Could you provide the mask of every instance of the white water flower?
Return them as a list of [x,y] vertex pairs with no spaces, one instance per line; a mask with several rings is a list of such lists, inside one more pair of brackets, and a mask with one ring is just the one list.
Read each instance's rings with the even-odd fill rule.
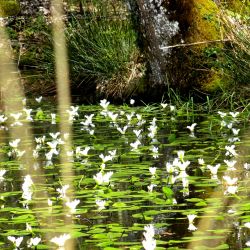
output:
[[76,207],[80,202],[80,200],[76,199],[72,201],[68,201],[64,204],[70,209],[70,214],[74,214],[76,211]]
[[133,105],[134,105],[135,101],[134,99],[130,99],[130,104]]
[[246,241],[245,245],[249,247],[250,247],[250,240]]
[[22,192],[22,198],[28,201],[30,201],[32,198],[32,192],[31,188],[33,184],[33,182],[30,175],[26,175],[24,178],[24,183],[22,185],[23,194]]
[[239,114],[239,112],[229,112],[230,115],[234,118],[236,118]]
[[224,160],[224,161],[227,165],[228,166],[228,170],[236,170],[236,168],[234,167],[237,162],[236,160],[230,160],[232,161],[228,160]]
[[219,114],[221,118],[224,118],[227,114],[224,112],[218,111],[218,115]]
[[188,189],[189,187],[189,181],[187,177],[189,176],[187,175],[181,177],[182,181],[182,184],[184,189]]
[[228,156],[237,156],[238,155],[235,150],[235,145],[230,145],[232,146],[225,146],[226,151],[225,155]]
[[115,158],[117,150],[116,149],[114,150],[109,150],[108,152],[112,158],[112,159]]
[[164,110],[168,105],[167,103],[166,103],[162,103],[159,105],[161,105]]
[[139,138],[142,131],[142,129],[138,130],[133,130],[133,133],[137,136],[135,137]]
[[194,219],[198,216],[194,214],[188,214],[187,216],[189,223],[189,224],[193,223]]
[[101,100],[100,103],[101,107],[105,110],[107,110],[108,106],[109,106],[110,102],[109,102],[105,99]]
[[157,186],[156,184],[149,184],[151,185],[147,186],[148,190],[148,192],[153,192],[153,188]]
[[51,242],[56,244],[59,248],[61,250],[65,249],[64,248],[65,242],[71,238],[70,234],[64,234],[57,237],[54,237],[50,240]]
[[87,127],[89,126],[90,127],[95,127],[95,126],[92,121],[92,120],[94,116],[94,114],[89,114],[91,115],[87,115],[83,116],[87,119],[86,120],[79,123]]
[[26,223],[26,231],[31,232],[33,232],[32,226],[28,223]]
[[8,118],[4,115],[0,115],[0,123],[4,123]]
[[49,207],[52,207],[53,203],[51,199],[50,201],[49,197],[47,201]]
[[233,135],[237,136],[239,133],[240,129],[238,129],[232,128]]
[[98,173],[94,176],[93,177],[95,181],[96,181],[98,185],[103,185],[101,184],[109,183],[110,179],[113,174],[113,172],[111,171],[109,172],[108,172],[105,174],[104,174],[101,172]]
[[227,128],[232,129],[233,123],[228,123],[227,126]]
[[179,166],[180,171],[182,171],[182,172],[186,170],[186,168],[190,165],[190,161],[182,161],[184,162],[179,162],[178,168]]
[[156,118],[153,118],[153,119],[149,128],[148,129],[150,133],[149,132],[148,137],[153,138],[154,138],[157,132]]
[[41,96],[34,99],[39,103],[41,103],[43,97]]
[[198,159],[198,163],[201,165],[205,165],[204,159],[200,158]]
[[35,137],[35,140],[37,144],[44,144],[45,142],[46,136],[42,136],[40,137]]
[[166,169],[167,173],[172,174],[174,173],[175,169],[173,165],[171,163],[167,162],[166,165]]
[[172,112],[176,110],[176,107],[174,105],[170,105],[170,111]]
[[99,156],[102,160],[103,163],[106,163],[108,161],[112,161],[113,157],[110,155],[105,156],[102,154],[99,155]]
[[16,139],[14,140],[10,142],[9,141],[9,145],[13,148],[17,148],[21,140],[22,139]]
[[227,125],[227,124],[223,119],[220,124],[222,128],[223,127],[226,127]]
[[142,115],[140,114],[136,114],[136,117],[138,121],[141,121],[142,119]]
[[133,112],[130,114],[126,114],[127,120],[130,122],[131,121],[133,116],[134,116],[135,113]]
[[79,116],[78,111],[79,107],[77,106],[70,106],[70,109],[65,111],[69,114],[69,121],[73,122],[71,121],[75,120],[75,118]]
[[10,116],[14,118],[16,121],[19,120],[22,115],[22,113],[18,112],[20,113],[11,113]]
[[25,151],[16,150],[16,157],[18,158],[22,157],[25,153],[27,151],[23,150]]
[[134,143],[130,143],[130,145],[132,148],[132,150],[137,150],[139,145],[141,145],[141,142],[137,139]]
[[178,151],[177,152],[178,157],[183,163],[184,159],[185,151],[181,150],[180,150]]
[[120,133],[124,135],[128,127],[129,126],[124,126],[123,128],[117,127],[117,129]]
[[243,165],[246,170],[250,170],[250,164],[246,163],[243,164],[245,165]]
[[56,114],[54,113],[49,114],[51,115],[51,124],[56,124]]
[[159,148],[155,146],[152,146],[151,151],[154,153],[158,153]]
[[42,238],[36,237],[34,238],[30,238],[28,242],[28,247],[32,248],[30,247],[35,246],[36,246],[40,243],[41,239]]
[[19,120],[22,115],[22,113],[11,113],[10,116],[14,118],[14,123],[11,124],[11,126],[21,126],[24,124],[19,121]]
[[49,133],[49,135],[53,138],[51,139],[57,140],[57,139],[60,134],[60,132],[55,132],[57,133]]
[[237,190],[238,190],[238,186],[228,186],[226,192],[225,190],[224,194],[230,193],[228,194],[236,194]]
[[234,143],[238,141],[240,141],[239,137],[231,137],[233,138],[228,138],[228,142],[230,143]]
[[39,156],[39,152],[35,149],[34,149],[32,154],[34,159],[37,159]]
[[51,142],[47,142],[47,144],[50,148],[50,152],[52,156],[54,154],[57,155],[59,154],[59,152],[56,148],[58,144],[58,142],[57,141],[53,141]]
[[154,250],[156,247],[156,240],[154,239],[147,239],[149,240],[144,240],[143,239],[142,244],[145,250]]
[[244,226],[248,228],[250,228],[250,222],[246,222],[248,223],[244,223]]
[[66,199],[67,198],[66,193],[66,192],[69,188],[69,185],[67,184],[65,185],[63,185],[62,188],[57,188],[56,190],[59,194],[59,198]]
[[219,164],[218,164],[214,166],[210,165],[207,165],[207,167],[210,171],[212,175],[217,175],[218,169],[219,169],[221,165]]
[[82,156],[88,156],[88,152],[90,149],[90,147],[88,146],[86,147],[82,150],[80,146],[77,146],[75,150],[75,152],[76,158],[80,158]]
[[19,248],[19,247],[21,244],[23,240],[23,237],[19,237],[15,238],[14,236],[8,236],[7,239],[11,241],[15,246],[15,247]]
[[106,201],[104,200],[97,200],[95,201],[97,206],[98,206],[98,210],[102,210],[105,209]]
[[190,231],[196,231],[197,229],[197,227],[193,224],[189,224],[188,229]]
[[187,216],[189,223],[189,225],[188,230],[193,231],[197,230],[197,226],[196,228],[193,223],[195,218],[198,216],[194,214],[190,214],[188,215]]
[[142,244],[145,250],[154,250],[156,247],[156,240],[154,238],[155,233],[154,228],[152,224],[145,226],[144,227],[145,232],[143,234],[145,238],[142,242]]
[[198,123],[193,123],[192,125],[188,126],[187,125],[187,129],[191,130],[190,131],[190,132],[194,132],[194,129],[197,124]]
[[33,118],[31,116],[32,109],[28,109],[24,108],[23,110],[26,114],[26,120],[31,121],[33,121]]
[[119,114],[115,114],[112,112],[108,112],[108,116],[111,118],[112,122],[116,122],[118,115]]
[[150,167],[149,170],[152,176],[154,176],[156,173],[157,168],[155,167]]
[[0,169],[0,179],[3,179],[4,178],[4,174],[8,171],[4,169]]
[[232,178],[229,176],[223,176],[223,178],[226,182],[227,185],[235,185],[237,183],[238,179],[239,178],[234,177],[236,178]]

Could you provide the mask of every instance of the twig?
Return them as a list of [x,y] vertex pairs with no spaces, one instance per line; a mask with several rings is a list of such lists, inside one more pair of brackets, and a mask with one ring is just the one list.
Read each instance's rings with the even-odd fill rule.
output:
[[173,45],[162,47],[160,47],[161,50],[165,50],[170,48],[181,47],[193,46],[203,44],[213,43],[224,42],[230,41],[230,39],[223,39],[221,40],[222,39],[218,40],[204,41],[191,43],[183,44],[179,44]]

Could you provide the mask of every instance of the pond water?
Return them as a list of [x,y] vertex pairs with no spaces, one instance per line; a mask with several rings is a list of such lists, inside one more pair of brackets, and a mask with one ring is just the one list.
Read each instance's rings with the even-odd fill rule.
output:
[[[114,106],[102,100],[101,105],[73,106],[66,112],[73,127],[73,147],[67,154],[72,158],[73,173],[74,202],[68,198],[68,187],[62,184],[62,173],[59,157],[68,135],[59,133],[59,118],[54,107],[46,105],[46,100],[29,105],[32,110],[28,111],[21,109],[14,114],[1,115],[1,129],[0,238],[1,249],[63,249],[63,242],[71,238],[75,239],[75,249],[155,249],[181,249],[247,249],[250,244],[250,202],[249,198],[250,144],[250,136],[246,134],[249,125],[248,116],[243,112],[223,111],[212,114],[197,112],[186,106],[178,109],[174,106],[157,104],[150,106],[135,107],[131,105]],[[24,139],[8,137],[9,128],[22,127],[26,135],[25,124],[29,119],[32,125],[34,140],[33,154],[28,156],[20,149]],[[24,156],[33,162],[31,173],[27,172],[27,166],[21,162]],[[48,202],[39,195],[46,192],[49,198]],[[66,210],[67,226],[63,218]],[[61,244],[55,237],[61,237]]]

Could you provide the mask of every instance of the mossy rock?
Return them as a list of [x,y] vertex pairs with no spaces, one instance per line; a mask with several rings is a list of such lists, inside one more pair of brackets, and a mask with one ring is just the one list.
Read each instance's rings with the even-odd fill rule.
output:
[[[178,21],[181,31],[181,37],[184,41],[184,46],[173,50],[170,80],[181,92],[188,93],[189,91],[198,90],[203,93],[213,92],[223,88],[224,80],[221,76],[222,76],[221,72],[217,72],[216,63],[220,53],[211,53],[214,51],[220,51],[224,44],[216,41],[221,39],[221,30],[220,23],[218,18],[220,10],[213,0],[170,0],[175,3],[171,7],[177,14],[172,18]],[[178,43],[178,40],[173,42]]]
[[19,1],[11,0],[0,0],[0,17],[3,17],[14,16],[18,14],[20,10],[20,6],[18,2]]
[[[195,0],[197,1],[193,1],[193,5],[190,12],[189,19],[190,25],[187,40],[187,42],[194,43],[202,41],[210,41],[220,39],[220,30],[219,23],[217,17],[218,12],[219,10],[217,5],[211,0]],[[207,45],[201,45],[199,46],[195,46],[198,47],[203,47]]]

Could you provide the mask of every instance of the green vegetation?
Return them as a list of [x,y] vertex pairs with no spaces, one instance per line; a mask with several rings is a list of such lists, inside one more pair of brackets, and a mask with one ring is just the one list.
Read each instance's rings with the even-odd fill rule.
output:
[[[163,96],[173,98],[170,90],[164,86],[155,87],[150,85],[147,57],[143,48],[138,46],[138,37],[143,34],[138,34],[131,22],[129,14],[123,1],[114,2],[110,0],[102,1],[68,0],[69,11],[67,18],[65,31],[68,47],[68,55],[72,90],[85,96],[93,95],[90,101],[94,102],[98,96],[121,100],[125,100],[133,95],[145,100],[160,100]],[[227,1],[227,4],[218,6],[211,0],[188,1],[180,1],[175,7],[177,12],[182,8],[180,23],[180,27],[184,27],[181,31],[181,36],[184,41],[184,46],[173,49],[167,72],[171,88],[183,99],[187,99],[192,95],[197,101],[205,102],[207,96],[216,103],[223,97],[222,103],[227,104],[232,102],[226,96],[239,96],[234,101],[239,102],[240,107],[245,97],[249,98],[249,33],[247,28],[249,24],[248,3],[244,1]],[[11,38],[16,57],[16,61],[20,69],[26,92],[31,94],[35,93],[45,95],[56,94],[54,79],[54,59],[53,44],[50,19],[38,14],[38,16],[24,19],[18,19],[7,28],[10,39]],[[172,43],[179,43],[178,39]],[[0,4],[5,2],[0,0]],[[229,12],[226,8],[230,8]]]
[[138,64],[139,55],[139,51],[136,45],[136,33],[132,28],[130,23],[127,19],[123,20],[114,20],[112,19],[107,22],[107,18],[99,19],[96,13],[87,17],[84,16],[83,20],[78,20],[74,17],[72,22],[67,26],[66,34],[68,45],[70,67],[71,69],[71,76],[77,85],[80,84],[82,88],[86,88],[86,85],[97,84],[97,88],[106,95],[116,97],[125,97],[131,93],[136,86],[135,80],[142,69],[141,64]]

